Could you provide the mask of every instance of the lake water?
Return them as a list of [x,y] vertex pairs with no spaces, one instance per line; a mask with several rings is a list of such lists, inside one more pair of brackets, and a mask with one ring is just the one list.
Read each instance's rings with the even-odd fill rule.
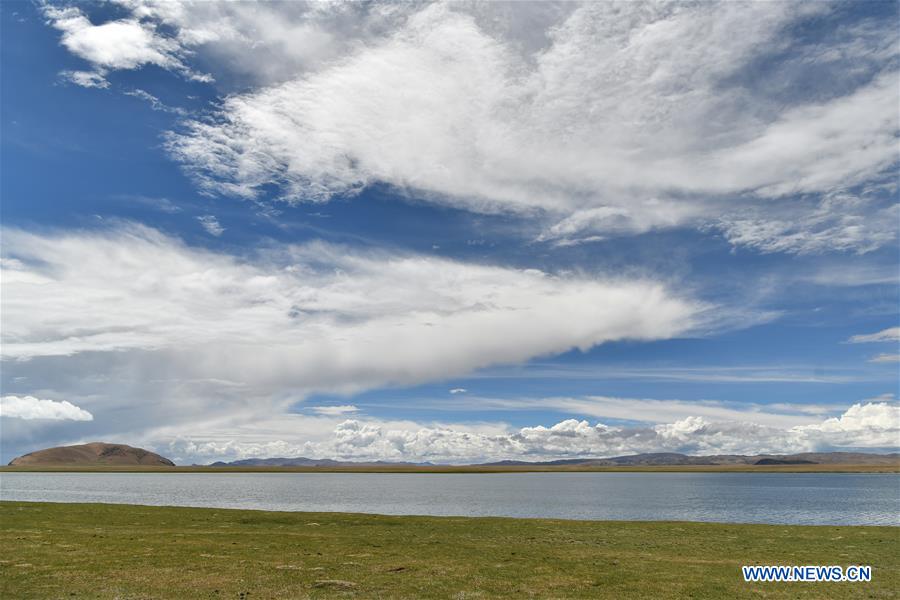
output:
[[115,503],[297,511],[326,511],[392,514],[531,517],[610,520],[675,520],[748,523],[900,525],[900,474],[757,473],[539,473],[458,474],[294,473],[1,473],[0,478],[0,500]]

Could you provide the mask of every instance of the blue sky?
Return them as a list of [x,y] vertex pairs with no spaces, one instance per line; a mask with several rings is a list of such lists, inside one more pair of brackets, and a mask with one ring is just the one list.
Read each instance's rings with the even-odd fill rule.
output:
[[281,454],[458,462],[487,459],[598,456],[644,451],[741,452],[899,447],[897,122],[898,78],[897,2],[815,3],[689,5],[534,3],[515,11],[503,3],[464,5],[161,4],[125,1],[94,4],[2,4],[2,174],[3,278],[2,461],[39,447],[99,439],[144,445],[186,463]]

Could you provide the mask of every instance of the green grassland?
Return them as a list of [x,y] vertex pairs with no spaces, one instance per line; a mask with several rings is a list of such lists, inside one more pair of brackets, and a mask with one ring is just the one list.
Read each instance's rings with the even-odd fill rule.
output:
[[[144,598],[453,598],[895,598],[900,592],[900,527],[781,526],[669,522],[597,522],[534,519],[405,517],[333,513],[296,513],[119,505],[1,502],[0,507],[0,598]],[[868,583],[743,583],[740,570],[742,564],[843,565],[872,565],[874,579]]]

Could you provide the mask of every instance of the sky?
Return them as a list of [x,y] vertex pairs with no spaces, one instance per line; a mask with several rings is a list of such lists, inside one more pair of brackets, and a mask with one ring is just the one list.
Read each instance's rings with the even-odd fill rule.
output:
[[0,461],[48,446],[106,440],[145,447],[183,464],[277,456],[449,463],[595,457],[662,451],[698,454],[900,449],[900,204],[898,198],[900,69],[899,2],[345,3],[111,1],[88,3],[3,2],[0,6],[0,223],[2,230]]

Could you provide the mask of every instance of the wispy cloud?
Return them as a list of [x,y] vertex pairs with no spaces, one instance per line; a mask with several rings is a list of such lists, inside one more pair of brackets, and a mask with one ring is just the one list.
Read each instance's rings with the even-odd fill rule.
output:
[[109,83],[102,72],[77,70],[66,70],[59,73],[63,79],[80,86],[88,88],[95,88],[104,89],[109,87]]
[[892,354],[882,353],[870,359],[869,362],[876,363],[891,363],[900,362],[900,354]]
[[142,89],[137,88],[130,91],[125,91],[124,95],[132,96],[148,102],[153,110],[175,114],[181,116],[186,116],[189,112],[180,107],[172,106],[166,104],[157,97]]
[[156,197],[137,194],[121,194],[113,196],[113,198],[128,203],[143,206],[169,214],[176,214],[182,212],[183,208],[168,198],[164,197]]
[[[124,402],[114,394],[92,406],[115,407],[118,421],[133,420],[136,428],[146,414],[159,421],[244,414],[267,414],[313,393],[351,393],[386,385],[411,385],[454,378],[491,365],[517,364],[538,356],[591,347],[612,339],[648,340],[676,336],[703,321],[710,307],[692,298],[683,298],[647,278],[634,281],[473,264],[427,255],[360,250],[327,244],[273,245],[241,258],[185,245],[182,241],[138,225],[92,231],[30,233],[11,229],[3,230],[3,251],[12,257],[3,263],[3,356],[33,362],[66,355],[72,378],[89,368],[93,374],[117,377],[122,371],[164,373],[173,383],[146,389],[153,402]],[[64,366],[53,360],[55,367],[34,365],[60,376]],[[239,390],[210,383],[224,380],[241,383]],[[70,379],[68,385],[84,385],[81,379]],[[203,394],[191,382],[202,382]]]
[[[581,417],[594,417],[606,420],[633,421],[655,424],[671,422],[689,417],[701,417],[721,421],[739,421],[771,426],[789,426],[809,424],[835,413],[842,407],[831,405],[799,404],[769,404],[724,402],[715,400],[693,400],[628,398],[593,395],[583,395],[570,397],[522,397],[504,398],[477,396],[467,396],[463,399],[425,398],[415,398],[415,406],[420,409],[447,412],[479,413],[485,411],[495,412],[550,411],[572,414]],[[373,402],[368,406],[400,408],[403,404],[386,402]]]
[[353,405],[335,405],[333,406],[317,406],[309,407],[309,410],[317,414],[329,416],[333,416],[354,413],[358,412],[359,408]]
[[871,374],[862,374],[857,370],[845,368],[824,368],[820,365],[812,366],[797,365],[793,366],[770,365],[671,367],[649,365],[641,368],[594,365],[584,367],[549,363],[533,363],[523,367],[487,370],[472,375],[478,378],[511,378],[526,379],[530,378],[600,380],[611,379],[646,380],[683,382],[720,383],[845,383],[870,379]]
[[797,279],[819,285],[825,286],[846,287],[880,285],[900,286],[900,273],[895,265],[859,264],[846,265],[830,263],[826,267],[800,275]]
[[848,342],[853,343],[866,343],[889,342],[900,342],[900,327],[893,327],[869,334],[863,334],[855,335],[849,338]]
[[196,218],[206,232],[215,237],[221,236],[225,230],[214,215],[204,215],[196,217]]

